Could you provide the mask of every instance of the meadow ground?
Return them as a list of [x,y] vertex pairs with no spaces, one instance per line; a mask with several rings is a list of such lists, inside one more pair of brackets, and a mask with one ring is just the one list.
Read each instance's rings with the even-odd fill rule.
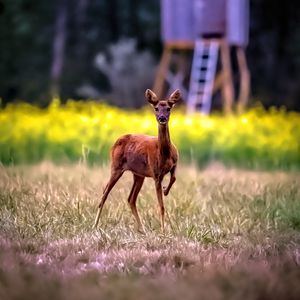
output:
[[192,166],[180,166],[176,182],[165,202],[167,214],[165,235],[160,233],[158,206],[153,181],[147,178],[139,196],[137,206],[145,227],[145,234],[136,233],[134,219],[127,203],[132,179],[130,174],[124,174],[107,200],[98,229],[92,229],[93,223],[101,193],[109,175],[109,168],[105,166],[90,168],[82,164],[58,166],[45,162],[35,166],[0,167],[0,299],[197,299],[300,299],[300,173],[242,171],[235,169],[226,169],[216,163],[202,170]]

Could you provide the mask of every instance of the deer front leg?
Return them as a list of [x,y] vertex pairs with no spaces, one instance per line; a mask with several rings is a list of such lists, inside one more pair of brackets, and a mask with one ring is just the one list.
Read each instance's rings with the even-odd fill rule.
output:
[[165,211],[163,201],[162,188],[161,184],[161,180],[159,181],[155,181],[156,192],[158,201],[160,208],[161,225],[161,229],[164,234],[164,213]]
[[170,171],[170,181],[168,186],[166,187],[164,187],[164,195],[167,196],[172,186],[176,180],[175,174],[176,168],[176,164]]

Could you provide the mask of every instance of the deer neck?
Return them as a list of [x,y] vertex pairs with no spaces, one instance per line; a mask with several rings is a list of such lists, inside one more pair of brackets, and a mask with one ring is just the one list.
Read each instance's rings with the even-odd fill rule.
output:
[[170,156],[171,146],[171,142],[169,133],[168,124],[163,125],[159,124],[158,129],[158,141],[160,156],[163,159],[165,159],[169,157]]

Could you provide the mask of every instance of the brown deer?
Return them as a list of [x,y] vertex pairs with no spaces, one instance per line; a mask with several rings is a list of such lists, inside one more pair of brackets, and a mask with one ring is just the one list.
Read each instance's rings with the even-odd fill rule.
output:
[[[99,219],[105,202],[109,193],[124,172],[128,170],[132,172],[134,181],[131,191],[128,198],[128,202],[137,223],[137,228],[139,232],[144,232],[136,207],[136,202],[138,194],[143,184],[145,177],[150,177],[154,178],[157,197],[160,209],[161,224],[161,228],[164,233],[164,208],[162,191],[166,197],[176,179],[175,173],[178,157],[178,153],[176,147],[171,143],[168,125],[171,108],[181,99],[180,90],[175,90],[167,100],[158,100],[156,95],[148,88],[145,93],[145,97],[152,106],[158,123],[158,137],[145,135],[131,134],[124,135],[119,138],[112,147],[111,152],[111,176],[103,192],[102,198],[100,202],[97,215],[95,220],[94,227],[98,225]],[[170,181],[167,187],[162,189],[162,182],[165,175],[170,172]]]

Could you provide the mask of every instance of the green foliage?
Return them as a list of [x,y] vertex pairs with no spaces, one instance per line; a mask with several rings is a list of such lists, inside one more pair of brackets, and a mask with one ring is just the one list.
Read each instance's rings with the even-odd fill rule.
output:
[[[155,71],[155,64],[150,52],[138,52],[136,42],[134,39],[124,39],[108,47],[108,54],[98,53],[95,60],[95,64],[100,71],[104,73],[109,81],[111,89],[111,94],[106,97],[109,98],[109,103],[122,107],[141,107],[143,104],[144,93],[147,88],[152,85]],[[147,66],[147,70],[145,70],[145,66]]]
[[[4,103],[20,99],[45,105],[51,100],[49,95],[51,84],[50,71],[55,59],[53,51],[56,34],[56,28],[63,2],[66,6],[66,26],[65,47],[62,57],[63,69],[60,78],[61,97],[64,101],[70,97],[82,97],[83,93],[78,92],[78,87],[89,87],[93,86],[102,91],[109,88],[107,81],[93,65],[97,53],[106,51],[107,46],[123,38],[133,38],[137,40],[138,50],[147,50],[156,56],[157,64],[162,53],[162,46],[160,32],[160,1],[114,0],[109,1],[103,0],[94,1],[82,0],[78,1],[70,0],[59,1],[35,0],[1,0],[0,5],[0,42],[1,46],[0,57],[0,97],[4,97]],[[299,58],[300,44],[299,18],[300,2],[296,0],[285,1],[277,0],[270,1],[251,0],[250,43],[247,52],[248,63],[251,72],[252,96],[261,98],[265,106],[276,105],[284,105],[291,109],[299,109],[299,79],[300,62]],[[149,69],[145,60],[145,76]]]
[[[154,117],[150,110],[126,111],[93,102],[78,102],[70,101],[62,107],[57,99],[46,109],[42,109],[22,103],[8,106],[0,112],[0,161],[5,164],[33,163],[46,159],[56,162],[75,162],[83,160],[91,164],[106,162],[109,158],[109,150],[113,143],[120,135],[128,133],[141,133],[157,135],[157,125]],[[229,166],[236,166],[248,168],[283,169],[300,169],[300,117],[298,113],[275,110],[266,111],[261,108],[256,108],[240,116],[228,116],[214,115],[207,117],[198,115],[188,116],[176,110],[172,113],[170,124],[171,138],[179,150],[181,162],[196,162],[200,167],[211,161],[220,161]]]

